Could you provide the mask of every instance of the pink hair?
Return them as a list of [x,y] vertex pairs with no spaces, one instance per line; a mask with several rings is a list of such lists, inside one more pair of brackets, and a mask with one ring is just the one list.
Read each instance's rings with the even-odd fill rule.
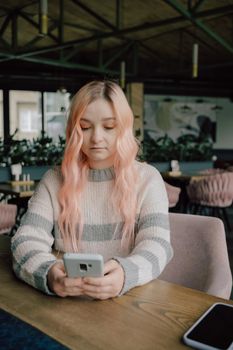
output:
[[136,192],[134,186],[137,180],[136,170],[134,168],[134,163],[138,150],[138,146],[133,134],[133,113],[122,90],[117,84],[110,81],[93,81],[82,87],[74,97],[71,104],[69,117],[66,130],[66,146],[63,161],[61,166],[62,176],[62,184],[58,194],[58,198],[61,210],[58,220],[59,225],[66,250],[78,251],[80,244],[84,225],[82,215],[79,204],[83,190],[87,182],[88,170],[88,160],[81,150],[83,139],[82,131],[80,125],[80,120],[86,109],[89,104],[100,98],[105,100],[111,105],[117,121],[117,127],[119,131],[117,142],[117,149],[114,161],[115,180],[111,198],[114,210],[121,216],[124,223],[121,242],[122,246],[126,246],[133,242],[134,234],[134,230],[136,211]]

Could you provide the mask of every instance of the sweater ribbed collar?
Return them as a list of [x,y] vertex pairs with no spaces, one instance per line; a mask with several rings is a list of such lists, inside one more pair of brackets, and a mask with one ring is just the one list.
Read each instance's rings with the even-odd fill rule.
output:
[[108,168],[102,169],[89,169],[88,178],[89,181],[94,182],[98,182],[107,181],[111,180],[115,178],[115,175],[114,168],[112,167]]

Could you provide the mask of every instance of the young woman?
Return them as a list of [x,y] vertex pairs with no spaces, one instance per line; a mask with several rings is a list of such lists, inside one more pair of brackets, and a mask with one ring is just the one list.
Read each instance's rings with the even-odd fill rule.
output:
[[[22,220],[21,225],[12,241],[13,267],[17,276],[38,289],[48,294],[55,294],[62,297],[84,295],[99,299],[106,299],[123,294],[132,288],[146,283],[158,277],[172,256],[168,215],[168,202],[164,183],[158,171],[150,165],[135,160],[138,149],[133,133],[133,115],[123,92],[117,84],[109,81],[93,81],[81,88],[72,100],[66,134],[66,147],[61,168],[50,170],[44,175],[28,205],[28,210]],[[56,259],[52,252],[52,247],[59,251],[68,252],[98,253],[104,256],[104,277],[67,278],[62,260]]]

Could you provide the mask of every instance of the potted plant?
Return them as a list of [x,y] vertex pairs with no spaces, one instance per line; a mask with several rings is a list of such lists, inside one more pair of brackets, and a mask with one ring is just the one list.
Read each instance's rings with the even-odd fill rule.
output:
[[44,132],[38,137],[32,140],[32,141],[24,139],[22,140],[15,140],[14,138],[17,132],[17,129],[14,134],[9,136],[6,140],[0,139],[0,181],[5,181],[10,180],[11,175],[10,168],[11,164],[21,163],[23,167],[23,174],[30,174],[30,178],[33,180],[39,180],[46,170],[47,170],[53,166],[61,164],[62,159],[65,145],[65,139],[60,136],[58,142],[54,143],[52,138],[48,137]]
[[150,163],[154,165],[161,171],[170,171],[170,166],[171,160],[178,160],[180,164],[180,171],[200,170],[212,167],[212,149],[213,145],[212,141],[208,136],[202,135],[197,136],[192,134],[185,134],[177,138],[176,142],[170,137],[166,133],[165,135],[155,140],[147,135],[143,144],[143,159]]

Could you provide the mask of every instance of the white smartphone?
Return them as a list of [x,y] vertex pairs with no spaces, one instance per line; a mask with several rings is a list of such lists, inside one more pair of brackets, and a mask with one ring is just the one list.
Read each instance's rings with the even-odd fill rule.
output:
[[72,253],[66,253],[63,255],[63,259],[66,271],[68,277],[72,278],[89,276],[92,277],[99,277],[103,276],[103,271],[104,265],[103,258],[101,255],[97,254],[92,254]]
[[226,304],[222,303],[215,303],[200,317],[184,335],[183,338],[184,343],[197,349],[210,350],[233,350],[233,305]]

